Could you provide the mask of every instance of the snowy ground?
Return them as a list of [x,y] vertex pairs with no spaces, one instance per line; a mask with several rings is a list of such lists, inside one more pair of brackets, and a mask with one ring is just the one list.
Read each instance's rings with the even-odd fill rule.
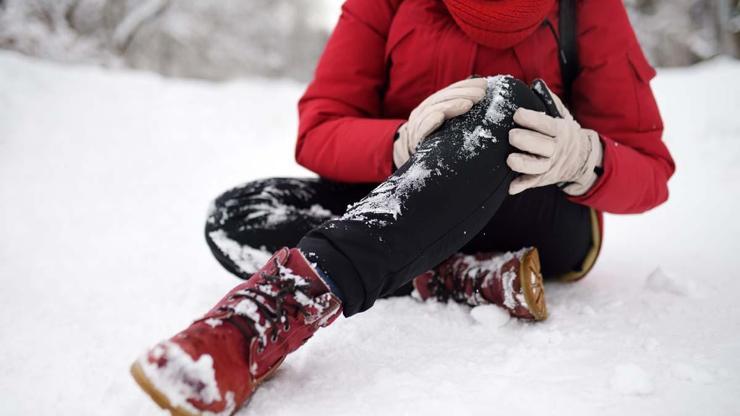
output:
[[[303,86],[288,82],[245,81],[219,85],[161,79],[154,75],[52,65],[0,52],[0,326],[0,415],[158,415],[158,409],[140,392],[128,375],[128,365],[145,347],[181,329],[237,281],[213,261],[202,239],[202,222],[210,199],[232,184],[263,176],[308,174],[293,164],[292,151],[296,120],[295,104]],[[240,415],[512,414],[615,415],[740,415],[740,306],[736,300],[740,285],[740,222],[738,218],[740,167],[740,63],[721,61],[686,70],[662,71],[654,83],[666,121],[668,142],[678,162],[670,203],[645,216],[608,217],[604,253],[591,277],[579,284],[549,284],[547,294],[552,318],[534,326],[501,318],[493,312],[450,305],[420,304],[410,299],[381,300],[373,310],[328,328],[292,357]]]

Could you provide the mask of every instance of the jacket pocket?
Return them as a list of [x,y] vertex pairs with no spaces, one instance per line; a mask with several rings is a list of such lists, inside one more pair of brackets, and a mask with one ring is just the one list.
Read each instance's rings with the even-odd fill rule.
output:
[[656,71],[647,60],[639,45],[637,45],[627,50],[627,58],[634,73],[634,78],[633,85],[636,103],[638,126],[639,131],[650,131],[661,130],[663,127],[662,121],[658,107],[649,82],[657,75]]
[[628,50],[627,55],[630,63],[637,76],[642,82],[647,83],[651,81],[657,74],[656,70],[650,65],[641,49],[637,46]]

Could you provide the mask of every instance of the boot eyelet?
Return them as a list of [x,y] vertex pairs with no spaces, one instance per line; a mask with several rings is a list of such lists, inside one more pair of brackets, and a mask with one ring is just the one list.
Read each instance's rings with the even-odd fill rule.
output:
[[283,327],[284,331],[289,331],[291,327],[290,328],[290,324],[286,319],[286,322],[285,322]]
[[278,341],[278,336],[277,332],[274,332],[271,336],[270,341],[274,343]]

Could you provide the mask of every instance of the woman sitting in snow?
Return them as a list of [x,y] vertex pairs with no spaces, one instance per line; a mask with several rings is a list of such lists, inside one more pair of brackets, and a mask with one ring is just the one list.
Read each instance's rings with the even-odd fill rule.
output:
[[133,377],[156,402],[176,415],[231,414],[248,400],[256,388],[276,370],[287,354],[301,346],[319,328],[331,324],[341,313],[348,317],[368,309],[380,297],[415,291],[421,299],[454,300],[472,305],[496,304],[522,319],[541,320],[547,317],[542,277],[575,280],[584,276],[595,262],[601,243],[601,212],[638,213],[653,208],[668,199],[667,183],[675,166],[661,138],[663,126],[649,83],[655,74],[642,52],[620,0],[348,0],[320,61],[314,79],[299,104],[300,125],[295,158],[321,179],[263,179],[230,190],[217,199],[206,226],[207,241],[217,258],[228,270],[248,281],[236,287],[206,315],[169,340],[160,343],[133,364]]

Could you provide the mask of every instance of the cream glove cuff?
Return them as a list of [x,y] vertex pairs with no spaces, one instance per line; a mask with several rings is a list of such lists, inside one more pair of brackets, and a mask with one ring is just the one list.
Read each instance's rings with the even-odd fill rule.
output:
[[411,156],[408,143],[409,142],[408,123],[403,123],[399,128],[397,132],[397,136],[394,141],[393,148],[393,159],[394,165],[397,169],[404,164]]
[[598,180],[598,176],[595,169],[602,166],[603,162],[603,147],[599,135],[595,131],[588,129],[582,129],[582,131],[587,137],[590,143],[590,152],[582,168],[580,169],[578,177],[570,184],[563,189],[564,192],[572,196],[580,196],[586,194]]

